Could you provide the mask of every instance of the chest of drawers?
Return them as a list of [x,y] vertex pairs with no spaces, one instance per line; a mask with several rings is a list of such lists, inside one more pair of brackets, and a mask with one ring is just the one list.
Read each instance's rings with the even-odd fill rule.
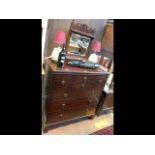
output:
[[82,117],[87,117],[94,116],[97,105],[102,92],[103,87],[106,81],[108,74],[109,73],[104,72],[99,69],[85,69],[74,67],[69,66],[65,66],[61,71],[57,69],[55,64],[54,64],[49,61],[47,61],[47,62],[49,66],[49,71],[47,81],[47,87],[46,92],[47,90],[46,112],[46,126],[48,126],[60,123],[66,121]]

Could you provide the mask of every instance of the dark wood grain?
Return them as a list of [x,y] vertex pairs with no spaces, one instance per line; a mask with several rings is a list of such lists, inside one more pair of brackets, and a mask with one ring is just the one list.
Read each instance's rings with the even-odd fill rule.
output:
[[49,113],[61,111],[69,109],[76,109],[80,107],[89,106],[93,106],[95,109],[98,102],[97,101],[90,98],[85,98],[83,99],[76,99],[63,101],[51,102],[47,103],[47,113]]
[[47,99],[46,109],[47,123],[46,121],[47,127],[49,124],[60,123],[66,121],[67,121],[74,118],[93,116],[95,115],[95,111],[103,88],[106,80],[109,73],[98,70],[95,69],[90,71],[89,69],[76,68],[68,66],[65,66],[63,69],[59,70],[57,69],[55,64],[48,60],[47,63],[50,66],[48,75],[48,79],[49,79],[47,84],[49,85],[47,91],[48,98]]
[[95,108],[93,107],[86,106],[84,107],[78,108],[76,109],[66,110],[62,112],[57,112],[49,114],[48,113],[47,122],[47,123],[62,122],[60,121],[66,120],[72,118],[76,118],[82,116],[89,116],[94,114],[95,112]]

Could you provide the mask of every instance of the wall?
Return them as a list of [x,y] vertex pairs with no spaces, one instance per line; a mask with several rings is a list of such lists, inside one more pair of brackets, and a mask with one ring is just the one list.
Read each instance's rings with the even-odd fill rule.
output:
[[[66,32],[66,36],[68,36],[69,28],[70,28],[70,24],[72,20],[73,19],[49,19],[48,27],[47,44],[47,50],[45,54],[45,56],[47,56],[51,54],[51,49],[52,51],[53,47],[52,41],[54,36],[57,31],[64,31]],[[96,29],[95,39],[102,41],[100,40],[102,40],[104,28],[107,21],[106,19],[78,19],[74,21],[84,24],[87,24],[88,26]]]

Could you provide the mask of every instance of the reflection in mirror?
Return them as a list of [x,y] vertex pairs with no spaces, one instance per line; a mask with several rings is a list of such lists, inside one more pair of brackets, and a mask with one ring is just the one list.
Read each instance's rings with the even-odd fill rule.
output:
[[79,34],[73,33],[72,32],[69,42],[68,53],[71,54],[83,56],[85,56],[89,46],[90,42],[91,41],[89,37],[83,36]]
[[74,56],[76,56],[76,58],[81,58],[82,55],[85,59],[87,57],[89,53],[89,49],[91,42],[94,38],[95,33],[95,29],[90,27],[85,24],[77,23],[73,20],[72,21],[70,27],[68,40],[67,43],[67,52],[68,56],[71,55],[75,58]]

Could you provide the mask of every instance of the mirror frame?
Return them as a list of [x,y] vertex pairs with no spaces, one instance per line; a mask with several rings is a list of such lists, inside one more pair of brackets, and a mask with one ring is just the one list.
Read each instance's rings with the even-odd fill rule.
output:
[[66,46],[66,50],[70,49],[69,48],[70,40],[72,33],[78,34],[82,36],[84,36],[90,38],[90,42],[88,47],[86,51],[86,54],[84,56],[76,55],[68,53],[68,52],[67,50],[67,55],[84,58],[87,58],[89,54],[89,51],[91,43],[94,38],[96,30],[94,27],[94,29],[90,27],[89,27],[85,24],[76,23],[73,19],[70,26],[69,34]]

